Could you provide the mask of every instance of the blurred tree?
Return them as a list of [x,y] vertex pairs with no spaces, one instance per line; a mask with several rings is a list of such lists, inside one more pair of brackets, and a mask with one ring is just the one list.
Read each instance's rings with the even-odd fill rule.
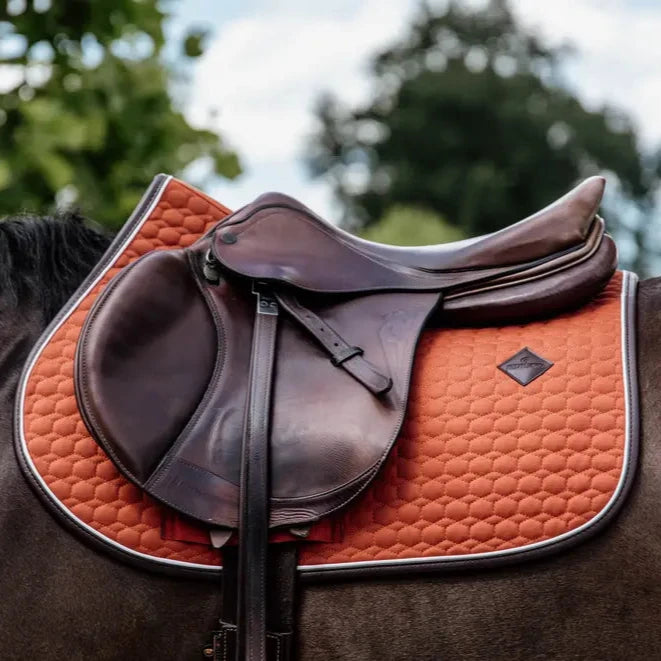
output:
[[[179,172],[197,159],[208,159],[213,173],[233,178],[240,171],[237,155],[225,148],[216,133],[191,128],[170,95],[170,85],[181,82],[183,68],[165,60],[164,51],[164,22],[167,16],[158,0],[69,0],[63,3],[49,0],[8,0],[0,10],[0,84],[6,92],[0,96],[0,214],[21,209],[42,210],[57,203],[73,203],[105,225],[116,228],[124,222],[156,172]],[[203,51],[205,32],[193,29],[183,37],[177,59],[198,57]]]
[[395,205],[388,210],[383,218],[363,229],[359,234],[366,239],[382,243],[406,246],[415,246],[444,243],[455,241],[465,238],[463,232],[458,228],[451,225],[441,217],[429,211],[411,206]]
[[560,69],[568,48],[550,49],[516,22],[505,0],[491,0],[479,12],[455,1],[436,13],[425,4],[405,39],[376,56],[372,69],[375,93],[366,107],[345,108],[330,95],[320,99],[317,114],[320,128],[311,141],[308,160],[312,173],[329,177],[345,210],[345,225],[355,228],[375,222],[394,204],[413,205],[433,210],[470,235],[493,231],[533,212],[565,192],[578,178],[605,171],[618,178],[622,195],[640,206],[650,202],[658,179],[654,164],[647,164],[639,152],[636,134],[628,117],[607,107],[598,112],[589,111],[561,84]]

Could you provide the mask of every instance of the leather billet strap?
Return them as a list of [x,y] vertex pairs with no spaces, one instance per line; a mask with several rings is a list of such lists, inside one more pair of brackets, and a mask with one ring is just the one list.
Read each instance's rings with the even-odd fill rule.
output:
[[[221,632],[223,653],[227,650],[228,642],[235,635],[236,659],[240,661],[270,661],[275,650],[288,650],[290,636],[280,633],[267,635],[267,573],[270,488],[269,481],[270,424],[279,317],[281,308],[325,349],[334,365],[345,370],[376,396],[387,393],[392,387],[392,379],[379,371],[374,365],[364,358],[362,349],[350,345],[326,322],[299,302],[294,296],[275,291],[265,283],[253,282],[253,292],[256,296],[256,302],[249,375],[249,391],[242,445],[239,514],[239,541],[236,610],[236,626],[226,622]],[[267,648],[273,650],[267,657]],[[277,651],[277,658],[284,658]]]
[[237,599],[237,661],[266,661],[266,577],[268,545],[269,503],[269,447],[271,407],[279,310],[277,301],[266,286],[256,282],[253,287],[257,302],[253,335],[248,401],[242,448],[240,491],[238,594]]
[[[298,552],[298,544],[286,542],[270,544],[268,559],[266,605],[266,661],[289,661],[293,656]],[[237,656],[238,634],[236,620],[236,615],[238,572],[238,548],[234,546],[226,546],[223,550],[223,592],[222,611],[219,630],[213,632],[213,643],[204,653],[204,657],[219,661],[234,661]]]
[[[214,633],[212,651],[213,649],[213,661],[233,661],[238,658],[237,639],[238,630],[236,625],[221,621],[221,628]],[[265,645],[267,661],[287,661],[291,658],[293,646],[293,632],[279,633],[268,631],[266,634],[266,641]]]
[[332,364],[345,370],[354,378],[377,396],[387,393],[394,383],[390,377],[383,374],[363,356],[363,351],[360,347],[352,346],[333,329],[330,325],[309,309],[301,304],[294,295],[277,292],[275,295],[279,304],[285,309],[292,319],[302,326],[318,343],[330,355]]

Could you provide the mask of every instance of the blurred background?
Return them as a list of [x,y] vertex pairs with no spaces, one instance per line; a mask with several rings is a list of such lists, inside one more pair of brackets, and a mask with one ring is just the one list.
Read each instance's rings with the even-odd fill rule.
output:
[[176,173],[235,209],[267,189],[294,195],[332,221],[374,240],[408,245],[449,241],[498,229],[547,205],[583,177],[602,173],[609,181],[603,212],[620,248],[621,265],[644,276],[661,274],[661,224],[659,184],[661,173],[661,122],[657,118],[661,95],[661,3],[656,0],[328,0],[313,3],[308,0],[0,0],[0,216],[24,210],[46,213],[57,207],[73,207],[113,230],[121,227],[156,172]]

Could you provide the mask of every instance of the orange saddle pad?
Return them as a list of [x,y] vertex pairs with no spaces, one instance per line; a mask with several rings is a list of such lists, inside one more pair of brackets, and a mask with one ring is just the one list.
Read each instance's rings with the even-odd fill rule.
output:
[[[635,275],[619,271],[596,299],[577,310],[547,320],[502,327],[429,329],[423,336],[417,352],[406,423],[385,466],[365,493],[332,519],[320,523],[306,542],[301,542],[300,571],[309,577],[461,567],[533,556],[564,548],[599,530],[615,515],[631,484],[636,466],[639,416],[635,364]],[[97,546],[142,565],[187,573],[215,573],[221,570],[222,554],[210,545],[208,531],[194,522],[184,521],[126,480],[92,438],[82,420],[74,394],[73,360],[78,339],[87,312],[107,283],[128,264],[151,250],[172,250],[189,245],[229,214],[229,209],[173,177],[157,179],[97,267],[42,336],[28,360],[19,388],[15,437],[20,463],[34,488],[59,519]],[[550,368],[525,386],[498,366],[525,348],[552,364]]]

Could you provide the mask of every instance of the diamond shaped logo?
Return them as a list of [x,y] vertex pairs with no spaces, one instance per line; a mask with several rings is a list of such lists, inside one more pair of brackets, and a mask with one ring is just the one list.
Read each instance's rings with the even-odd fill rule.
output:
[[507,360],[499,365],[498,368],[521,385],[525,386],[543,374],[553,366],[552,362],[548,361],[535,353],[526,347],[525,347]]

